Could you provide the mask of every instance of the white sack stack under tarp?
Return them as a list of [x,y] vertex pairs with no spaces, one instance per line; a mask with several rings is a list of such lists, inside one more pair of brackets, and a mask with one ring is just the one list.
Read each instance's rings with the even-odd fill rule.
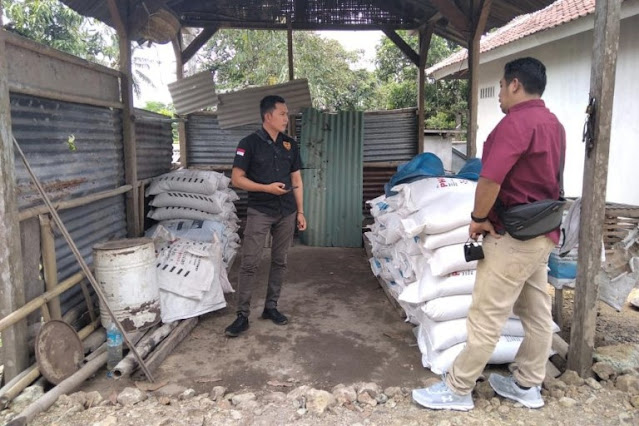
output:
[[[447,371],[457,355],[461,352],[467,340],[466,323],[475,281],[477,261],[465,262],[463,247],[469,236],[470,213],[473,209],[476,181],[449,177],[430,177],[391,188],[397,194],[389,197],[381,196],[368,202],[374,222],[365,235],[370,242],[373,256],[370,260],[373,273],[384,281],[390,293],[406,311],[407,320],[418,326],[415,331],[424,366],[439,374]],[[519,318],[509,318],[502,331],[502,335],[490,360],[491,363],[512,363],[525,334]]]
[[[148,213],[148,217],[157,221],[177,237],[203,242],[212,242],[215,234],[222,245],[223,259],[227,267],[234,258],[240,245],[240,239],[237,233],[239,226],[234,204],[238,197],[234,190],[229,188],[230,179],[221,173],[211,171],[189,170],[181,169],[154,178],[146,192],[146,196],[155,196],[149,203],[153,209]],[[156,228],[153,227],[147,231],[147,236],[151,235]]]

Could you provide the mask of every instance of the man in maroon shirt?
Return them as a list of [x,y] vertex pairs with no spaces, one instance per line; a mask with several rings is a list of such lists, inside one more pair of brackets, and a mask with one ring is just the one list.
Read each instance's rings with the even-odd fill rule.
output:
[[525,337],[515,358],[515,371],[507,377],[492,373],[489,381],[494,390],[502,396],[516,401],[529,408],[538,408],[544,405],[540,392],[552,338],[551,298],[547,293],[547,262],[550,252],[559,239],[559,228],[548,234],[524,241],[518,240],[506,233],[495,211],[495,203],[498,199],[505,208],[546,199],[557,199],[560,191],[559,183],[560,161],[565,151],[565,131],[558,119],[546,107],[541,99],[546,83],[545,65],[533,58],[521,58],[506,64],[500,84],[499,103],[505,116],[486,139],[482,159],[482,169],[476,191],[469,233],[473,240],[484,234],[483,247],[485,258],[478,262],[477,277],[467,321],[468,340],[465,347],[455,360],[443,381],[428,388],[413,390],[413,398],[417,403],[431,409],[471,410],[474,406],[471,392],[495,348],[506,320],[513,313],[520,317],[525,333]]

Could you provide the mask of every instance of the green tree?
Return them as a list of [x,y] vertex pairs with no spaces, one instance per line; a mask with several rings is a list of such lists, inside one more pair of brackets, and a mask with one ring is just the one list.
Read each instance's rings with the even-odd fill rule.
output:
[[10,21],[6,28],[14,31],[23,36],[38,42],[66,52],[82,58],[106,65],[111,64],[118,55],[118,49],[114,31],[105,25],[94,19],[83,17],[57,0],[2,0],[5,15]]
[[[372,74],[365,70],[352,70],[351,66],[357,62],[361,53],[356,51],[346,51],[337,41],[325,39],[312,32],[295,32],[293,36],[295,78],[308,78],[314,107],[327,110],[365,109],[376,95],[376,82]],[[218,91],[236,90],[252,86],[282,83],[288,81],[287,39],[284,31],[223,30],[217,32],[199,55],[199,70],[207,69],[215,71],[215,81]]]
[[[98,20],[81,16],[58,0],[2,0],[4,12],[9,21],[6,28],[32,40],[90,61],[114,68],[119,68],[119,51],[117,37],[115,31]],[[142,82],[154,87],[146,72],[150,67],[150,60],[143,57],[133,56],[133,90],[139,96],[141,91],[140,86]],[[142,46],[133,46],[133,53]]]
[[[380,96],[385,102],[385,107],[389,109],[412,107],[417,107],[417,68],[395,45],[389,38],[383,38],[376,50],[376,75],[380,83]],[[458,117],[464,122],[466,111],[466,82],[458,80],[448,81],[435,81],[428,79],[425,88],[425,104],[426,126],[432,128],[455,128]],[[457,46],[442,38],[435,35],[431,39],[426,66],[431,66],[449,56]],[[418,50],[418,36],[409,37],[405,31],[398,31],[399,35],[416,51]]]

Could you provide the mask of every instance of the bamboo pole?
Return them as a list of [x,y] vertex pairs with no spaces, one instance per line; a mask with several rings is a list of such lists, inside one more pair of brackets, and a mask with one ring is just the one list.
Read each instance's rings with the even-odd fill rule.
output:
[[32,300],[10,314],[0,319],[0,332],[20,321],[39,308],[65,291],[76,285],[84,279],[84,272],[78,272],[61,283],[53,290],[45,293]]
[[[132,187],[131,185],[124,185],[116,189],[105,191],[66,201],[53,202],[52,204],[56,210],[61,210],[73,208],[85,205],[95,201],[98,201],[107,198],[113,197],[130,191]],[[41,205],[23,210],[19,212],[19,220],[23,221],[36,216],[47,213],[49,211],[47,205]]]
[[[58,275],[57,263],[55,251],[55,240],[50,220],[48,215],[39,215],[41,239],[41,251],[43,271],[46,291],[51,291],[55,289],[58,284],[57,273]],[[54,320],[62,318],[59,296],[48,302],[48,310]]]
[[63,381],[45,394],[40,398],[31,404],[16,417],[8,423],[8,426],[15,426],[29,423],[40,413],[52,406],[61,395],[69,393],[79,386],[83,382],[98,371],[106,362],[108,354],[105,345],[97,350],[103,352],[87,363],[75,373]]
[[[106,296],[88,266],[79,250],[58,214],[52,205],[39,180],[33,171],[18,143],[14,136],[12,137],[14,146],[38,191],[45,203],[50,208],[50,213],[59,229],[77,260],[81,268],[90,282],[111,319],[121,333],[124,341],[133,353],[150,382],[155,382],[153,377],[143,360],[137,352],[126,331],[120,322],[115,316],[107,301]],[[134,195],[137,188],[134,187]]]
[[[163,325],[153,332],[145,336],[137,345],[138,351],[142,357],[146,356],[167,336],[178,326],[179,321],[174,321]],[[119,378],[128,376],[139,366],[132,354],[127,354],[115,367],[113,371],[114,377]]]

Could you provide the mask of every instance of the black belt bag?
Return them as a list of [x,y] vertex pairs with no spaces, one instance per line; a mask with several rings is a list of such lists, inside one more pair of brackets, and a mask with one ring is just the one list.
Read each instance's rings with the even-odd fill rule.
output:
[[563,209],[566,203],[565,199],[561,198],[558,200],[543,200],[531,203],[514,206],[508,209],[499,208],[498,213],[506,231],[514,238],[520,240],[528,240],[549,233],[560,226],[563,218]]

